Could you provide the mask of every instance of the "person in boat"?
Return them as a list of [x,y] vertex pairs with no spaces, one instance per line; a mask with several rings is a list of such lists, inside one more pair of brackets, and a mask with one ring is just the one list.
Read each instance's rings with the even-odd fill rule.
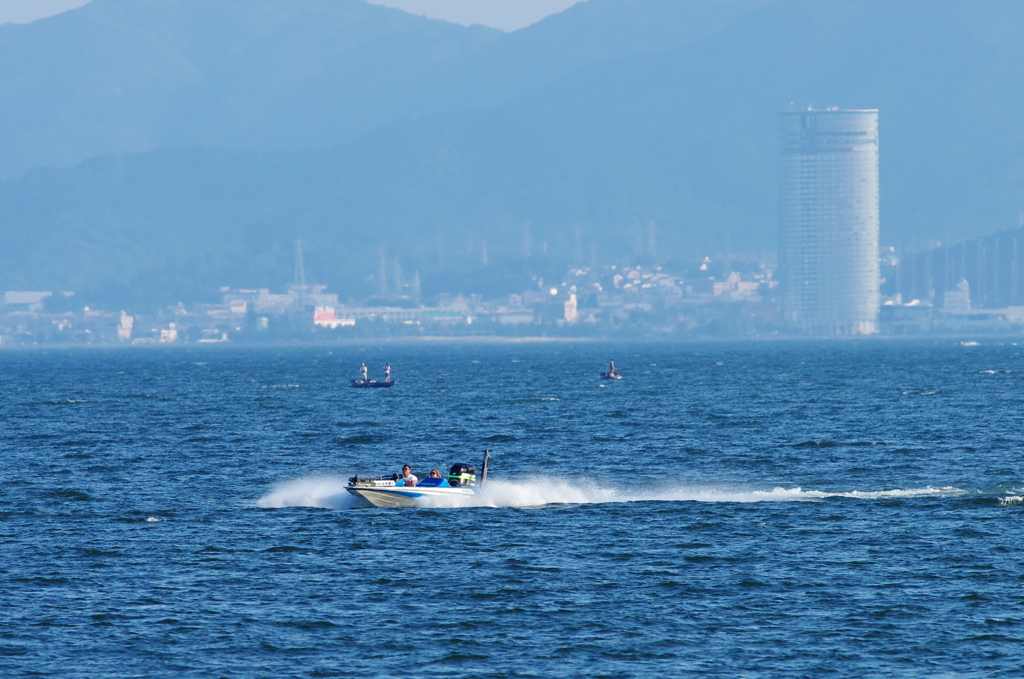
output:
[[368,369],[364,362],[361,365],[361,379],[364,383],[368,381]]
[[418,482],[418,477],[411,473],[411,468],[408,464],[402,466],[402,473],[396,484],[398,486],[416,486]]
[[384,367],[385,382],[391,382],[391,368],[389,363],[386,363]]
[[610,377],[614,377],[616,374],[614,360],[610,360],[610,365],[609,369],[608,374]]
[[446,487],[444,488],[451,487],[447,480],[445,479],[437,469],[432,469],[428,477],[418,483],[419,486]]

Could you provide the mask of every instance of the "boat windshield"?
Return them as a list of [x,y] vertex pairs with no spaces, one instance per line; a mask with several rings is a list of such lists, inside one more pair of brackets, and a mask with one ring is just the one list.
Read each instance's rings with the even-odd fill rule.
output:
[[417,487],[451,487],[447,480],[442,478],[426,477],[418,482]]

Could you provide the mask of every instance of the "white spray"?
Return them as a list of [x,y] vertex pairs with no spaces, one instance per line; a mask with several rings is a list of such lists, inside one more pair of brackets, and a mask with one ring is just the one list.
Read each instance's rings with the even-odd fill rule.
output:
[[[838,497],[868,499],[961,496],[965,491],[950,487],[937,488],[931,487],[901,490],[828,492],[777,487],[767,490],[706,486],[672,486],[620,489],[547,478],[512,481],[490,481],[472,501],[471,506],[525,508],[564,504],[589,504],[635,502],[728,502],[733,503],[815,501]],[[368,503],[345,492],[346,480],[332,476],[294,480],[276,487],[257,502],[258,507],[275,508],[298,506],[336,509],[366,507]],[[466,506],[465,496],[458,498],[433,498],[428,502],[431,507]]]
[[314,477],[298,479],[276,486],[271,492],[258,500],[257,506],[264,508],[305,507],[316,507],[334,509],[356,508],[370,506],[367,502],[348,493],[345,489],[348,480],[332,477]]

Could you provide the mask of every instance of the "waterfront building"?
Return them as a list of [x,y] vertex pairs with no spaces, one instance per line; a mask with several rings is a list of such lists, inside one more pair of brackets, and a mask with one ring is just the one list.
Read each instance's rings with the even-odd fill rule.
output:
[[879,295],[879,248],[878,110],[846,110],[830,109],[781,113],[779,119],[779,203],[780,269],[783,285],[783,311],[786,319],[810,333],[831,335],[870,334],[878,331]]

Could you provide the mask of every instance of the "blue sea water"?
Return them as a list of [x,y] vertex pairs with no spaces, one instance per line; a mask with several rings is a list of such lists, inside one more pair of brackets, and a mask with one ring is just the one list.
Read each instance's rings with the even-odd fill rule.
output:
[[[1024,346],[992,340],[969,346],[945,341],[907,342],[379,344],[302,347],[3,351],[0,360],[0,675],[7,677],[795,677],[984,677],[1024,675]],[[463,461],[477,463],[485,447],[493,452],[486,507],[393,510],[355,508],[343,488],[349,475],[391,474],[407,461],[419,475]],[[376,377],[387,360],[399,383],[389,391],[348,389],[362,361]],[[611,357],[626,378],[615,383],[596,379]]]

